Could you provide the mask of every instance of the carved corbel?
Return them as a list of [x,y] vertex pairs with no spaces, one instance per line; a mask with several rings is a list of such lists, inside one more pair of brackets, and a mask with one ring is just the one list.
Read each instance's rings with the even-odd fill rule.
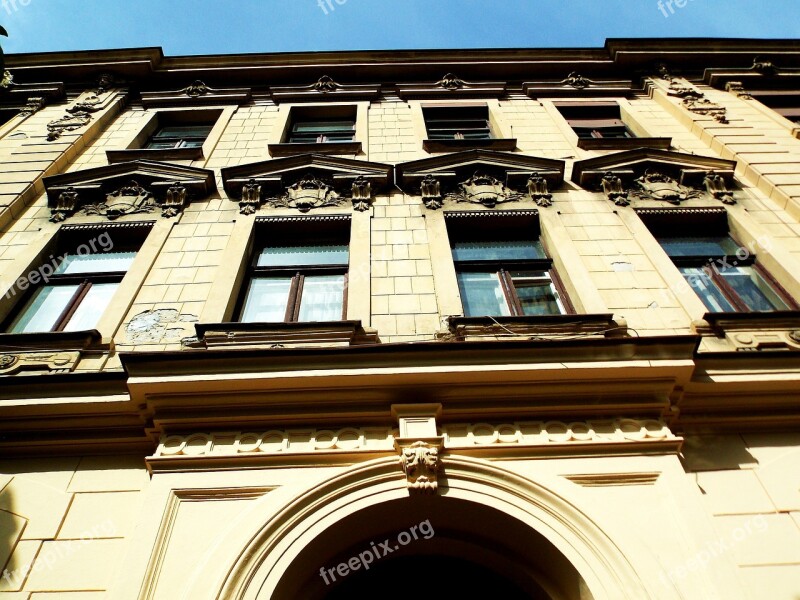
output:
[[242,197],[239,203],[240,209],[240,213],[244,215],[250,215],[255,213],[261,205],[261,185],[251,178],[249,182],[242,187]]
[[737,97],[744,100],[752,100],[753,96],[748,92],[745,89],[742,82],[735,81],[731,81],[726,84],[725,89],[729,92],[733,94]]
[[434,438],[429,440],[412,442],[408,440],[397,440],[397,444],[400,451],[400,463],[405,474],[409,493],[435,494],[438,488],[438,474],[441,468],[440,453],[443,447],[442,438]]
[[104,73],[99,76],[97,83],[97,89],[95,93],[98,95],[108,92],[114,85],[115,79],[113,75],[108,73]]
[[752,69],[753,70],[764,75],[774,75],[779,71],[775,64],[767,60],[763,60],[759,57],[755,57]]
[[371,184],[367,179],[360,175],[358,178],[353,181],[352,186],[351,196],[354,210],[365,212],[370,206],[372,199],[372,191]]
[[591,85],[591,81],[576,72],[571,72],[561,83],[561,84],[570,86],[574,88],[579,90],[587,88]]
[[704,183],[709,194],[713,196],[716,199],[721,201],[725,204],[731,205],[736,204],[736,200],[734,199],[733,192],[727,189],[727,185],[724,178],[713,171],[709,171],[704,178]]
[[527,184],[527,188],[530,195],[539,207],[547,207],[552,205],[552,194],[548,193],[547,180],[538,173],[534,173],[529,178]]
[[628,206],[630,203],[627,192],[624,188],[623,181],[616,173],[608,172],[603,177],[601,181],[604,194],[606,195],[608,199],[618,206]]
[[197,80],[191,84],[180,90],[180,92],[191,98],[196,98],[205,95],[209,93],[210,89],[202,80]]
[[443,205],[443,201],[440,182],[430,174],[421,181],[421,192],[422,200],[426,208],[433,210],[440,209]]
[[51,211],[50,221],[55,223],[62,222],[69,216],[74,213],[77,208],[80,199],[79,194],[73,187],[69,187],[59,195],[56,206]]
[[167,217],[173,217],[180,213],[184,208],[188,195],[188,188],[178,182],[167,189],[164,203],[162,205],[162,216]]

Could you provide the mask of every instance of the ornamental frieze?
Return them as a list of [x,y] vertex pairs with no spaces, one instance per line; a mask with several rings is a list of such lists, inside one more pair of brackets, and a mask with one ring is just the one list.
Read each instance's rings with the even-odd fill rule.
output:
[[0,354],[0,376],[12,375],[24,370],[47,371],[53,373],[67,373],[74,370],[80,358],[80,352],[74,351],[66,351],[64,352],[29,352]]

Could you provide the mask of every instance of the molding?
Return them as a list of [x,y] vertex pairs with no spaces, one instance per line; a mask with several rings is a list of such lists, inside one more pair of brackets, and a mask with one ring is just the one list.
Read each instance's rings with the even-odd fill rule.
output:
[[160,161],[162,162],[176,160],[186,161],[195,160],[202,160],[204,156],[202,147],[197,147],[193,148],[155,149],[140,149],[106,150],[106,154],[109,164],[115,164],[125,162],[141,160],[150,161]]
[[566,315],[555,315],[512,317],[450,317],[446,318],[447,330],[436,334],[442,340],[463,342],[489,339],[546,340],[554,340],[566,338],[607,338],[628,336],[625,320],[615,320],[612,314],[570,314]]
[[217,324],[203,323],[194,324],[198,336],[183,341],[184,347],[212,349],[217,348],[269,348],[273,349],[308,346],[321,347],[346,346],[379,343],[377,332],[363,328],[360,321],[335,321],[307,323],[298,322],[282,323],[221,323]]
[[553,79],[523,82],[522,87],[523,93],[534,99],[550,97],[569,98],[622,97],[633,97],[637,91],[630,80],[620,79],[589,79],[576,72],[571,72],[567,77],[559,80]]
[[423,140],[423,149],[430,153],[449,152],[457,152],[467,150],[480,148],[498,151],[514,151],[517,147],[517,138],[492,138],[483,140],[473,139],[455,139],[435,140],[427,139]]
[[660,472],[646,472],[642,473],[612,473],[590,474],[563,475],[563,477],[578,485],[585,487],[610,487],[636,485],[655,485],[661,474]]
[[632,138],[593,138],[591,139],[579,138],[577,142],[577,147],[586,150],[627,150],[645,148],[667,150],[671,147],[672,138],[668,137],[634,137]]
[[299,102],[310,101],[317,102],[321,100],[344,101],[356,101],[363,100],[372,101],[377,99],[380,94],[380,85],[376,84],[359,85],[353,84],[340,84],[327,75],[323,75],[313,84],[302,86],[270,86],[270,94],[274,102],[278,104],[285,102]]
[[351,142],[336,142],[314,143],[286,143],[268,144],[267,148],[269,153],[272,157],[283,157],[309,154],[352,155],[357,155],[362,153],[362,143],[359,141]]
[[749,355],[767,353],[776,356],[783,355],[788,352],[800,356],[800,311],[776,311],[774,312],[739,313],[706,313],[702,320],[693,322],[693,330],[701,335],[717,338],[713,340],[704,340],[699,349],[699,355],[726,353],[745,353]]
[[415,99],[434,99],[441,100],[453,98],[471,98],[475,97],[486,98],[499,97],[505,94],[507,85],[505,82],[468,82],[463,80],[451,73],[447,73],[440,80],[429,83],[401,83],[397,85],[397,93],[402,100]]
[[173,216],[182,211],[186,203],[192,200],[205,198],[215,190],[215,180],[213,171],[186,166],[142,160],[111,165],[67,173],[44,178],[44,184],[52,214],[51,221],[61,222],[79,210],[92,214],[100,214],[112,220],[123,215],[153,211],[157,204],[162,208],[162,216]]
[[168,91],[149,91],[141,93],[142,106],[146,109],[154,108],[175,107],[188,108],[198,106],[243,105],[251,101],[252,94],[251,88],[212,88],[208,86],[201,80],[196,80],[193,84],[180,89]]

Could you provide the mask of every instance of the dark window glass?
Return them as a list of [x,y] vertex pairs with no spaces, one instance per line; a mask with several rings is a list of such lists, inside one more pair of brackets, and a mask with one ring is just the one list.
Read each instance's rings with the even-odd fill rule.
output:
[[448,107],[424,107],[423,111],[429,140],[450,140],[454,139],[473,140],[492,139],[487,106],[477,107],[469,107],[450,106]]
[[350,118],[343,118],[339,119],[311,120],[294,120],[288,142],[291,143],[317,143],[340,142],[349,142],[354,140],[355,134],[355,121]]
[[186,125],[165,125],[156,131],[145,146],[146,149],[162,149],[195,148],[202,146],[209,134],[213,126],[212,124],[188,124]]

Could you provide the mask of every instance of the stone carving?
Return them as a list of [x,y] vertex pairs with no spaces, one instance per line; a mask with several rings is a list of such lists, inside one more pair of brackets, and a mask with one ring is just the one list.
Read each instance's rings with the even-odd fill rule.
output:
[[99,76],[97,83],[97,89],[95,93],[99,95],[109,91],[113,86],[115,82],[114,76],[108,73],[104,73]]
[[448,196],[452,197],[458,202],[466,202],[480,204],[489,208],[493,208],[498,204],[519,200],[522,195],[513,191],[508,188],[501,182],[495,178],[487,174],[476,172],[471,178],[466,181],[459,184],[458,189],[459,191]]
[[54,141],[60,138],[64,132],[74,131],[83,127],[91,122],[92,118],[90,114],[86,113],[78,113],[67,115],[59,119],[54,120],[47,124],[48,133],[47,140]]
[[680,185],[676,180],[669,176],[659,172],[647,170],[641,177],[635,180],[638,188],[632,192],[640,198],[665,201],[677,206],[683,201],[699,197],[702,193]]
[[192,323],[198,322],[198,317],[190,314],[182,314],[176,309],[157,309],[139,313],[130,320],[126,327],[127,338],[129,343],[138,345],[145,344],[179,343],[181,339],[185,337],[193,331]]
[[197,98],[204,95],[208,94],[211,89],[204,82],[200,80],[196,80],[191,84],[180,90],[179,89],[179,93],[182,93],[189,97],[193,98]]
[[453,91],[463,88],[465,86],[465,82],[452,73],[448,73],[440,80],[434,84],[445,89]]
[[527,186],[528,192],[537,205],[541,207],[547,207],[552,205],[552,194],[548,193],[547,180],[538,173],[534,173],[528,178]]
[[421,183],[421,194],[424,205],[429,209],[435,210],[441,208],[443,205],[443,201],[440,182],[430,174],[425,176]]
[[585,89],[591,85],[591,81],[576,72],[571,72],[561,83],[572,87],[576,89]]
[[377,451],[392,452],[394,448],[393,444],[396,431],[386,427],[365,427],[355,428],[350,427],[336,430],[318,429],[302,429],[272,430],[264,432],[241,432],[162,436],[155,457],[186,457],[210,455],[285,455],[320,452],[348,452],[361,451],[372,452]]
[[630,203],[627,193],[624,188],[622,179],[616,174],[609,172],[604,175],[601,182],[604,194],[617,206],[628,206]]
[[287,188],[286,193],[278,197],[267,200],[270,205],[277,208],[295,208],[304,213],[314,208],[319,208],[327,206],[336,206],[341,205],[342,199],[332,187],[312,174],[308,174],[302,179]]
[[775,64],[767,60],[763,60],[759,57],[755,57],[753,64],[752,69],[764,75],[774,75],[779,71]]
[[73,187],[69,187],[59,195],[56,206],[55,208],[51,209],[51,214],[50,221],[55,223],[62,222],[77,209],[79,201],[79,194]]
[[101,98],[94,93],[86,95],[83,99],[78,101],[72,106],[66,109],[70,114],[77,115],[87,113],[92,113],[96,112],[100,109],[102,102]]
[[45,104],[47,100],[43,97],[32,97],[28,99],[26,104],[20,111],[20,115],[27,116],[34,114],[40,110]]
[[753,96],[748,92],[745,89],[742,82],[735,81],[731,81],[726,84],[725,89],[729,92],[733,94],[737,97],[743,100],[752,100]]
[[791,340],[800,344],[800,330],[795,330],[791,332],[790,331],[789,336]]
[[667,81],[672,81],[673,77],[669,70],[668,64],[664,63],[659,63],[656,67],[656,71],[661,78]]
[[401,449],[400,463],[406,476],[409,491],[425,493],[435,493],[438,486],[438,473],[440,466],[438,447],[423,441],[419,441]]
[[334,92],[341,86],[334,81],[331,77],[327,75],[323,75],[312,87],[315,91],[322,93],[327,93]]
[[246,215],[254,214],[260,206],[261,202],[261,185],[251,178],[248,183],[243,186],[242,191],[242,197],[239,203],[240,209],[240,213]]
[[353,181],[351,195],[353,207],[355,210],[363,212],[369,208],[372,198],[372,191],[371,184],[364,176],[360,176]]
[[156,205],[152,194],[135,181],[131,181],[129,185],[123,187],[113,193],[107,194],[105,202],[87,205],[82,208],[84,214],[104,216],[110,220],[114,220],[125,215],[152,212]]
[[696,114],[707,116],[711,116],[717,121],[722,124],[728,124],[727,113],[726,109],[706,98],[704,94],[695,88],[685,80],[681,81],[672,78],[668,91],[668,95],[681,98],[683,107]]
[[167,217],[174,217],[182,211],[188,197],[188,189],[183,185],[179,183],[176,183],[167,189],[165,200],[162,206],[162,216]]
[[80,357],[80,353],[76,351],[70,352],[31,352],[0,355],[0,375],[11,375],[23,370],[40,370],[55,373],[71,372],[75,368]]
[[727,189],[727,185],[724,178],[713,171],[709,171],[704,178],[704,183],[709,194],[713,196],[716,199],[721,201],[725,204],[731,205],[736,204],[736,200],[734,199],[733,192]]

